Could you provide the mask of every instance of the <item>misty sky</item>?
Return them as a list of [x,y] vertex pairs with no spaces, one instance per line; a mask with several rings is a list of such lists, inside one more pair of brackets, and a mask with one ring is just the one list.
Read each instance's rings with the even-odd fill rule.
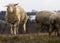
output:
[[8,5],[10,3],[19,3],[19,6],[22,6],[25,10],[26,11],[38,10],[36,11],[41,10],[46,10],[44,9],[51,10],[60,10],[60,0],[0,0],[0,12],[2,10],[6,10],[5,4],[6,5]]

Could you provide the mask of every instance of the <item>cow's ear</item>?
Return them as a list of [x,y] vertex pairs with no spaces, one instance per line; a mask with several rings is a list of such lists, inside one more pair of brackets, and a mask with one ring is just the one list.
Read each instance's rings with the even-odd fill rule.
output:
[[16,4],[14,4],[14,6],[18,5],[18,3]]

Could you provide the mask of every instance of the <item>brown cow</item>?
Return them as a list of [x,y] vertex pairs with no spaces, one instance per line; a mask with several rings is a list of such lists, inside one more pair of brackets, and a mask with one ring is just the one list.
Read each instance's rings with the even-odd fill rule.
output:
[[[55,28],[55,23],[54,25],[55,22],[54,21],[56,18],[56,14],[57,16],[56,12],[48,10],[45,10],[37,12],[36,16],[36,20],[37,26],[38,31],[40,31],[40,28],[41,30],[44,26],[48,28],[49,36],[51,36],[52,29],[53,30],[57,30],[57,28],[55,29],[56,28],[53,29],[54,26]],[[56,20],[56,21],[57,21],[58,20]],[[53,25],[52,26],[52,24],[53,24]],[[44,29],[45,29],[45,28],[44,27]]]

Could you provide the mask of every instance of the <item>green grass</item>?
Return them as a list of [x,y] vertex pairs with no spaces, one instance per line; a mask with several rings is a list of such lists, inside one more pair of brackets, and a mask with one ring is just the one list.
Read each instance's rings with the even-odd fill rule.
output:
[[60,37],[55,36],[51,36],[50,41],[48,35],[39,35],[39,36],[36,34],[21,34],[19,35],[15,35],[17,36],[11,35],[0,35],[0,43],[60,43]]

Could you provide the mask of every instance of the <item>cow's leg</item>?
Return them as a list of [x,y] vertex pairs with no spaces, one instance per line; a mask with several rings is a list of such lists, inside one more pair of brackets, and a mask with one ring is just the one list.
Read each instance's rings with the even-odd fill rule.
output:
[[11,34],[13,34],[13,26],[11,25],[10,24],[11,28]]
[[37,39],[39,36],[40,32],[42,28],[42,24],[38,22],[37,23]]
[[18,26],[16,29],[16,34],[18,34]]
[[42,23],[37,22],[37,36],[36,34],[37,38],[38,40],[40,36],[40,32],[43,26]]
[[56,30],[57,36],[60,36],[60,24],[56,24]]
[[38,32],[39,34],[43,26],[40,22],[40,24],[38,24]]
[[24,30],[24,33],[28,32],[26,30],[26,28],[28,26],[26,26],[28,18],[27,15],[23,26]]
[[26,32],[26,24],[23,25],[24,31],[25,34]]
[[59,29],[56,29],[57,35],[58,36],[60,36]]
[[49,40],[51,37],[51,35],[55,29],[55,26],[54,25],[50,25],[49,32]]
[[17,32],[16,28],[17,30],[16,25],[14,25],[14,35],[16,35],[16,30]]
[[52,25],[50,25],[49,30],[49,39],[51,37],[52,29]]
[[19,22],[16,27],[16,31],[18,35],[19,24]]

